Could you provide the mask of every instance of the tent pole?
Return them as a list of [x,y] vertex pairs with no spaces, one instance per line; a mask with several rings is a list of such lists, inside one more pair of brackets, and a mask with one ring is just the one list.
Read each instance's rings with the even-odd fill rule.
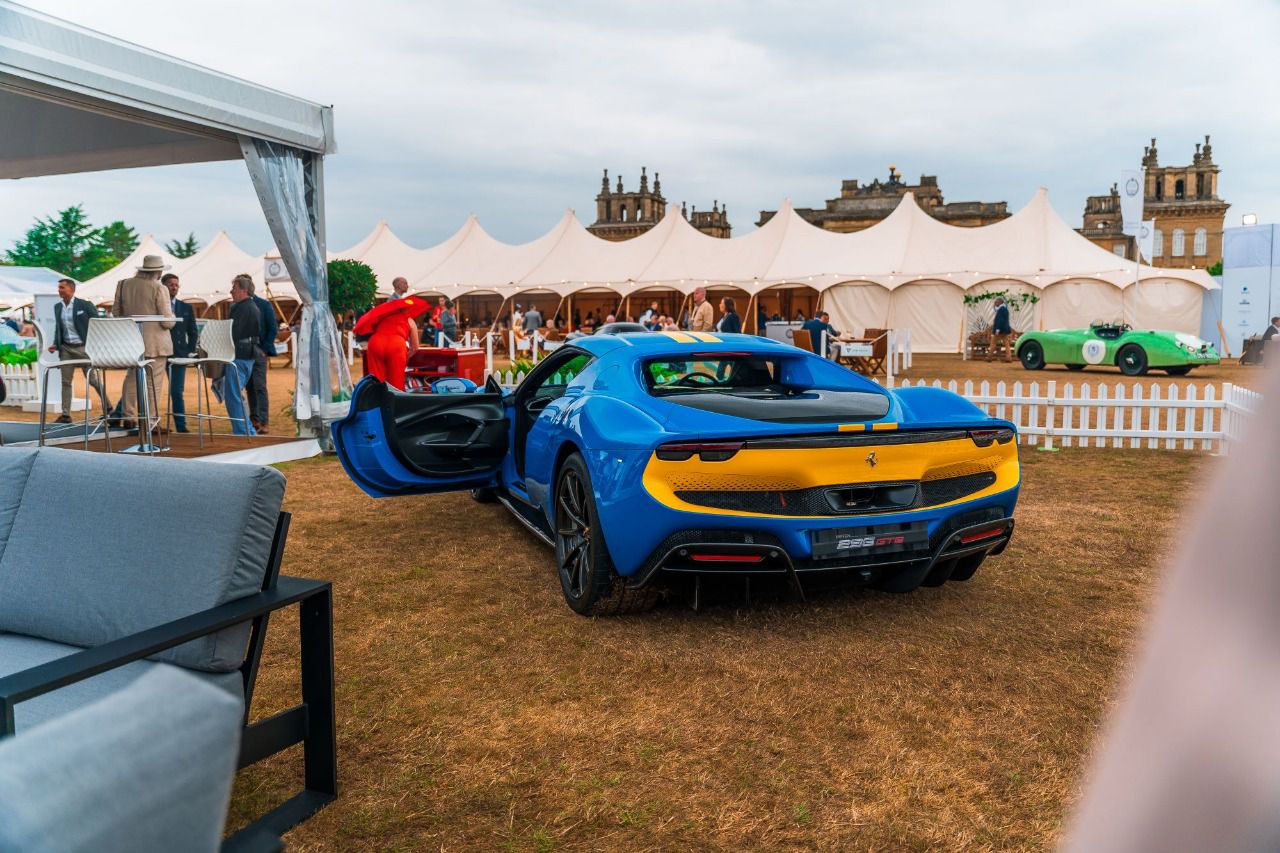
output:
[[685,308],[689,299],[689,294],[684,294],[675,318],[675,322],[679,324],[683,316]]
[[567,295],[566,328],[568,334],[574,332],[573,321],[572,294]]
[[277,302],[277,297],[272,292],[268,284],[264,284],[264,289],[266,290],[269,300],[275,309],[278,315],[280,320],[287,323],[287,319],[282,309]]
[[749,321],[751,322],[754,334],[759,335],[758,323],[753,309],[757,294],[754,293],[750,294],[748,303],[746,309]]
[[552,327],[554,330],[554,317],[560,314],[560,310],[564,305],[566,297],[562,296],[558,304],[556,309],[551,318],[552,323]]

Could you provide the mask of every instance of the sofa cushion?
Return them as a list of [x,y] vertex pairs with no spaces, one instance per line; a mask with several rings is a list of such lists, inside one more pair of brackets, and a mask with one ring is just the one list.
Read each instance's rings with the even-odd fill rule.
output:
[[[19,507],[32,465],[38,451],[34,448],[0,448],[0,555],[3,552]],[[0,587],[0,597],[4,590]]]
[[[284,478],[278,471],[258,466],[101,454],[42,447],[36,456],[0,562],[0,629],[80,646],[98,645],[260,591],[284,490]],[[154,658],[205,671],[230,671],[242,663],[250,626],[246,623],[158,654]]]
[[[134,662],[19,703],[15,707],[15,730],[22,732],[35,725],[58,717],[129,685],[141,676],[162,664],[145,660]],[[0,633],[0,678],[82,650],[80,647],[19,635]],[[243,680],[239,672],[213,673],[194,671],[191,675],[223,690],[243,704]]]
[[237,761],[241,721],[240,706],[223,692],[203,684],[195,674],[163,664],[149,664],[150,670],[129,687],[0,743],[0,850],[45,853],[76,851],[148,853],[163,851],[214,851],[219,849]]

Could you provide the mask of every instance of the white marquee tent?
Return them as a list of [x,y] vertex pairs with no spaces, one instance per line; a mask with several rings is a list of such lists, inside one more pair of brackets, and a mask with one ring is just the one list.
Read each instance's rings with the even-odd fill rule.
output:
[[1000,223],[976,228],[950,227],[930,217],[908,193],[890,216],[871,228],[850,234],[831,233],[803,221],[787,202],[762,228],[736,239],[715,239],[695,230],[674,208],[650,230],[631,240],[614,243],[591,236],[569,210],[548,233],[528,243],[510,246],[491,237],[473,216],[449,239],[425,251],[406,246],[383,221],[360,243],[335,257],[361,259],[373,268],[383,290],[395,276],[404,275],[415,291],[456,296],[486,292],[508,297],[523,292],[547,291],[559,295],[606,291],[622,297],[656,287],[688,294],[697,286],[737,288],[755,300],[778,288],[809,288],[819,293],[837,328],[909,327],[916,351],[956,352],[963,344],[966,293],[1005,288],[1039,296],[1032,321],[1044,328],[1079,326],[1096,319],[1123,319],[1135,325],[1198,333],[1204,292],[1219,287],[1204,270],[1176,270],[1134,265],[1100,248],[1071,229],[1052,209],[1042,188],[1024,208]]

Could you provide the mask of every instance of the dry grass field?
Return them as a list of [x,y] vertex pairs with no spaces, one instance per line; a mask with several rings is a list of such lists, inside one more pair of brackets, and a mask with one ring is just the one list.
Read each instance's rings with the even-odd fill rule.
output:
[[[373,501],[359,493],[332,458],[286,464],[288,508],[295,513],[284,571],[334,581],[341,796],[286,838],[292,850],[826,850],[1045,849],[1059,837],[1103,716],[1123,682],[1126,663],[1177,526],[1214,460],[1170,451],[1077,449],[1050,455],[1026,449],[1018,531],[1007,553],[986,563],[973,580],[901,596],[857,590],[821,594],[801,603],[784,596],[743,603],[731,595],[695,612],[683,597],[642,616],[589,621],[564,606],[548,551],[496,505],[474,505],[465,494]],[[273,620],[259,687],[257,716],[277,710],[296,697],[296,619]],[[298,749],[239,775],[232,818],[237,823],[283,798],[301,780]]]

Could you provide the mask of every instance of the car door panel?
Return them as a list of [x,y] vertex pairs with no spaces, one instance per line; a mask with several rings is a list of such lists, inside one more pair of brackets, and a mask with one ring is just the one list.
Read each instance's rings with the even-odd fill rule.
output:
[[376,497],[461,490],[494,485],[509,446],[510,428],[501,393],[447,394],[417,394],[398,391],[369,376],[356,387],[348,417],[332,425],[335,450],[353,480],[367,493]]

